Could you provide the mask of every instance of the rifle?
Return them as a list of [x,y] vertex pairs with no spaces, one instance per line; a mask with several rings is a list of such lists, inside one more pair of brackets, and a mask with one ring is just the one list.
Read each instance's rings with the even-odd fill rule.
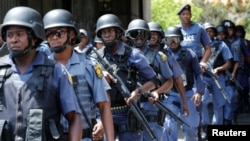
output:
[[[181,125],[184,124],[188,127],[190,127],[190,125],[183,120],[173,112],[167,107],[164,105],[162,101],[158,100],[153,103],[161,110],[165,113],[169,115]],[[154,99],[154,96],[150,93],[143,93],[143,96],[148,97],[153,97]],[[141,84],[139,83],[136,84],[140,87],[141,87]]]
[[218,76],[216,75],[211,71],[205,68],[204,67],[205,73],[207,73],[210,77],[211,75],[211,77],[214,81],[216,85],[220,91],[224,98],[224,99],[228,101],[228,103],[232,103],[231,102],[227,95],[226,91],[222,88],[221,84],[218,80]]
[[[125,84],[122,80],[116,73],[113,69],[100,55],[93,47],[88,47],[90,48],[86,51],[86,55],[88,55],[92,50],[97,56],[97,60],[101,63],[105,70],[109,72],[112,76],[117,79],[116,85],[123,97],[126,98],[130,97],[130,92],[126,85]],[[130,109],[133,113],[137,119],[138,120],[143,124],[142,125],[146,130],[149,134],[153,141],[158,141],[157,137],[149,125],[149,124],[146,118],[138,106],[134,101],[132,101],[129,107],[130,107]]]
[[[239,88],[241,90],[243,90],[243,88],[239,82],[237,82],[239,81],[235,79],[231,82],[235,82],[234,83],[238,89]],[[232,75],[231,74],[227,69],[226,73],[231,79]]]

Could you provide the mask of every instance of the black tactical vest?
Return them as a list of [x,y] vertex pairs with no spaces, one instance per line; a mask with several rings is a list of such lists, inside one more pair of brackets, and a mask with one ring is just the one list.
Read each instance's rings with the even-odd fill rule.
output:
[[[132,50],[132,48],[128,46],[125,45],[124,47],[125,49],[123,53],[124,54],[116,54],[112,56],[110,56],[106,55],[107,50],[105,47],[104,54],[105,59],[109,64],[117,75],[121,78],[126,85],[127,87],[130,91],[131,92],[136,88],[136,84],[137,82],[136,77],[137,71],[135,67],[128,64],[128,60],[131,54]],[[110,94],[111,100],[111,107],[121,106],[126,105],[124,98],[120,92],[115,84],[110,84],[111,88]]]
[[177,59],[176,59],[182,69],[184,73],[184,75],[182,75],[183,83],[184,86],[186,90],[188,90],[192,89],[194,82],[194,77],[193,72],[194,72],[191,66],[192,66],[191,62],[192,62],[189,51],[186,49],[181,49],[180,53],[179,54]]

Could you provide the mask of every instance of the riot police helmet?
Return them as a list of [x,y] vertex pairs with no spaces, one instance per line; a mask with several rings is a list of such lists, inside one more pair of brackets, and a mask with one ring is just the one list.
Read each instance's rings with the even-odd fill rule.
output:
[[214,25],[213,24],[209,22],[205,22],[203,25],[203,28],[206,29],[211,28],[216,29]]
[[231,28],[235,29],[235,24],[230,20],[224,20],[220,23],[226,28]]
[[42,19],[42,17],[39,12],[31,8],[23,6],[19,6],[11,9],[7,12],[3,20],[3,22],[1,26],[1,35],[4,41],[6,41],[6,28],[9,26],[13,25],[22,26],[31,29],[35,36],[42,41],[43,40],[45,39],[45,34],[44,27]]
[[[15,50],[9,49],[10,56],[14,58],[23,56],[27,54],[31,49],[33,49],[37,48],[40,43],[44,40],[45,40],[45,33],[42,20],[42,17],[39,12],[34,9],[28,7],[22,6],[18,6],[9,10],[6,14],[3,20],[3,22],[1,26],[1,35],[3,40],[6,41],[6,31],[9,26],[19,26],[23,27],[27,29],[28,41],[28,46],[23,50]],[[38,39],[35,45],[32,44],[32,38],[33,34]]]
[[151,32],[158,32],[162,37],[163,39],[164,35],[164,32],[161,25],[158,23],[154,22],[150,22],[148,23],[149,29]]
[[180,43],[183,39],[183,37],[180,27],[175,26],[171,26],[167,28],[165,32],[165,36],[164,41],[167,45],[169,45],[174,42],[175,43]]
[[236,36],[238,34],[239,37],[244,38],[245,38],[246,31],[245,30],[243,26],[242,25],[239,25],[235,26],[235,28]]
[[177,36],[182,38],[183,37],[180,27],[175,26],[171,26],[167,28],[165,32],[165,37],[176,37]]
[[68,11],[64,9],[54,9],[50,11],[45,14],[43,19],[44,25],[44,27],[45,31],[50,28],[57,27],[68,27],[72,28],[75,32],[77,34],[78,34],[78,30],[77,30],[75,21],[72,14]]
[[135,19],[131,21],[128,26],[125,36],[129,38],[130,39],[137,39],[139,37],[146,40],[149,39],[151,34],[149,28],[148,24],[145,20],[139,19]]
[[124,30],[122,27],[121,21],[119,19],[116,15],[112,14],[105,14],[98,18],[96,25],[96,30],[95,30],[97,37],[101,38],[99,37],[101,37],[101,33],[100,31],[105,28],[114,27],[120,30],[122,34]]

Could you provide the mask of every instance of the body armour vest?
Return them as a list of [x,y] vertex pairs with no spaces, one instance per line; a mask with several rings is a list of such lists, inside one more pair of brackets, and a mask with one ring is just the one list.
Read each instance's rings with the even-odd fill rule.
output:
[[[156,51],[150,48],[146,48],[146,52],[145,50],[144,55],[149,62],[151,67],[153,68],[156,74],[157,80],[157,87],[159,87],[163,84],[165,80],[164,79],[160,73],[158,68],[154,65],[154,61],[157,54],[158,53],[160,52],[158,51]],[[142,80],[142,85],[144,82],[144,80]]]
[[209,60],[206,62],[210,65],[212,65],[210,66],[214,69],[223,65],[225,62],[222,55],[221,48],[220,50],[221,41],[213,41],[211,44],[211,54]]
[[[190,27],[189,28],[184,30],[182,29],[181,29],[183,36],[183,41],[181,42],[181,46],[183,47],[192,49],[194,51],[198,58],[201,58],[202,56],[202,46],[200,42],[201,38],[201,29],[202,29],[201,25],[192,23]],[[179,26],[181,27],[180,24]]]
[[183,75],[181,76],[183,80],[183,84],[185,88],[185,90],[189,90],[192,89],[194,82],[194,77],[193,72],[194,72],[191,66],[192,66],[191,61],[192,63],[192,58],[190,53],[188,49],[182,48],[178,51],[177,57],[176,59],[183,71]]
[[[80,74],[74,74],[69,70],[70,75],[72,79],[73,83],[74,90],[76,94],[77,99],[80,109],[82,124],[84,125],[84,129],[91,128],[92,128],[92,124],[93,126],[91,119],[92,119],[94,115],[92,114],[96,114],[95,109],[95,107],[93,99],[92,91],[86,79],[87,70],[86,67],[86,61],[81,61],[80,66],[80,68],[84,68],[82,69]],[[68,123],[66,119],[63,116],[63,120],[64,132],[68,132],[69,131],[68,127]],[[78,57],[83,57],[79,55],[78,55]],[[83,60],[83,58],[78,59],[81,60]],[[91,69],[90,71],[92,71]]]
[[[106,55],[106,53],[107,51],[105,47],[104,54],[106,62],[109,62],[109,64],[117,75],[121,78],[126,85],[130,92],[134,90],[136,87],[137,80],[136,77],[137,71],[135,67],[131,66],[128,64],[128,60],[131,54],[132,50],[132,48],[128,46],[127,47],[125,44],[123,53],[119,54],[111,55]],[[124,98],[117,88],[117,85],[113,84],[110,84],[111,88],[110,93],[111,103],[111,107],[121,106],[126,105]]]
[[0,94],[1,105],[0,114],[0,119],[3,119],[9,121],[9,131],[11,137],[10,141],[25,141],[35,141],[51,141],[60,137],[58,131],[60,124],[60,120],[61,110],[58,104],[55,104],[55,101],[58,101],[57,88],[53,84],[52,74],[54,69],[54,62],[45,57],[45,65],[35,65],[33,73],[27,74],[29,77],[25,83],[20,81],[18,76],[11,72],[10,68],[11,66],[7,66],[4,64],[0,64],[1,81]]

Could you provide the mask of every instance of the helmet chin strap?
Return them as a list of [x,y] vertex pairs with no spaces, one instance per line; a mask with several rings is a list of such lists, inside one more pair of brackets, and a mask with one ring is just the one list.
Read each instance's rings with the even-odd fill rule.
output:
[[58,46],[51,48],[51,51],[57,53],[63,52],[66,48],[68,43],[68,41],[66,41],[63,46]]
[[51,48],[50,46],[50,48],[52,52],[59,53],[63,52],[66,48],[68,44],[69,45],[70,44],[69,40],[69,36],[67,36],[67,39],[62,46],[58,46],[54,47]]

